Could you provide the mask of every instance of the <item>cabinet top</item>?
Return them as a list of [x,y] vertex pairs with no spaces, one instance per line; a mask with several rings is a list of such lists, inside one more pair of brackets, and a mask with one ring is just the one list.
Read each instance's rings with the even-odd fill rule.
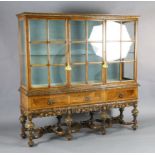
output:
[[83,13],[49,13],[33,12],[23,12],[18,14],[17,13],[17,17],[25,16],[34,17],[44,17],[46,16],[61,17],[59,16],[64,17],[82,17],[86,18],[85,17],[101,18],[112,19],[114,18],[119,19],[123,19],[121,18],[126,19],[126,18],[129,19],[137,19],[140,17],[136,15],[120,15],[116,14],[118,15],[114,14],[99,14]]

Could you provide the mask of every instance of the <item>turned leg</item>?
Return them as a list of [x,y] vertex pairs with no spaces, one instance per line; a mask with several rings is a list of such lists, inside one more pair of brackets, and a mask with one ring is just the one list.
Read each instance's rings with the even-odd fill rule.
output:
[[137,121],[138,112],[139,112],[137,108],[137,105],[132,106],[134,107],[133,111],[132,109],[133,121],[132,129],[135,130],[138,128]]
[[124,121],[123,120],[124,116],[123,115],[124,108],[119,108],[120,113],[119,118],[119,123],[122,124],[123,124]]
[[33,139],[33,137],[34,123],[32,121],[32,117],[30,114],[28,117],[28,123],[26,125],[28,132],[28,138],[29,142],[28,140],[28,144],[31,148],[34,144]]
[[26,130],[25,126],[27,118],[25,115],[21,115],[19,119],[22,126],[21,129],[21,136],[24,140],[25,139],[27,135],[26,134]]
[[106,123],[108,128],[112,127],[112,119],[110,115],[111,115],[111,109],[107,110],[107,116]]
[[101,121],[102,125],[101,128],[101,132],[103,135],[106,134],[106,130],[105,125],[106,125],[107,113],[104,111],[101,112],[101,117],[102,123]]
[[70,140],[72,139],[72,128],[71,130],[72,120],[71,113],[70,110],[67,114],[66,119],[65,117],[65,122],[67,126],[67,130],[66,137],[69,141]]
[[94,117],[94,113],[92,112],[90,112],[90,120],[89,118],[90,125],[93,125]]
[[59,115],[57,117],[58,122],[57,123],[57,127],[56,132],[57,130],[58,134],[62,135],[63,133],[63,129],[61,127],[61,121],[62,117],[63,116]]

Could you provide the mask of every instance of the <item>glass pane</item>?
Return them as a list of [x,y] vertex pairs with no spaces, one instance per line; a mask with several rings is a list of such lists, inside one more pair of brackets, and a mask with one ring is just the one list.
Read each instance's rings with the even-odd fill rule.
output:
[[71,27],[71,40],[74,41],[79,41],[86,40],[85,24],[85,21],[70,21]]
[[134,22],[132,21],[128,22],[122,22],[122,40],[125,41],[127,40],[130,41],[134,39]]
[[47,40],[46,27],[46,20],[30,20],[30,40],[33,41],[46,41]]
[[107,80],[110,81],[119,81],[120,79],[120,63],[110,63],[112,64],[108,64],[107,73]]
[[88,61],[91,62],[99,62],[100,61],[101,63],[102,59],[102,43],[89,43],[88,46]]
[[48,21],[49,27],[49,40],[65,40],[65,20],[50,20]]
[[123,63],[123,78],[121,79],[126,80],[133,80],[134,78],[134,62],[130,63]]
[[86,48],[86,44],[80,44],[82,43],[78,44],[71,44],[71,61],[74,62],[85,62]]
[[85,65],[74,65],[73,67],[72,65],[71,78],[72,83],[85,83]]
[[21,43],[21,53],[24,55],[26,55],[25,44],[25,34],[24,25],[24,21],[22,21],[24,20],[20,21],[20,33],[21,37],[20,35]]
[[35,86],[47,86],[48,84],[48,68],[46,67],[32,67],[31,70],[31,75],[32,85]]
[[31,44],[30,48],[31,54],[31,64],[48,64],[47,48],[47,44]]
[[115,40],[119,41],[120,39],[120,25],[121,25],[119,21],[107,21],[106,30],[106,38],[107,40],[111,40],[111,41]]
[[66,76],[65,67],[63,66],[54,66],[50,67],[50,73],[51,77],[50,75],[51,79],[51,85],[55,86],[58,85],[65,85],[66,83]]
[[88,21],[88,41],[102,41],[102,22],[100,21]]
[[120,61],[120,42],[110,42],[105,45],[107,45],[106,48],[106,58],[108,62],[113,61]]
[[24,21],[22,21],[24,20],[20,21],[20,37],[21,43],[20,41],[21,47],[21,73],[22,71],[21,77],[21,81],[23,85],[26,85],[27,81],[26,80],[26,57],[25,42],[25,36],[24,25]]
[[122,42],[122,46],[121,44],[122,50],[122,59],[127,60],[134,60],[134,43],[132,42]]
[[97,82],[101,82],[102,78],[102,68],[101,64],[89,64],[88,67],[88,81]]
[[27,83],[26,78],[26,60],[25,55],[21,55],[21,65],[22,73],[21,78],[22,84],[26,86],[26,81]]
[[66,49],[66,45],[64,44],[50,44],[50,63],[53,64],[64,64],[66,62],[65,55]]

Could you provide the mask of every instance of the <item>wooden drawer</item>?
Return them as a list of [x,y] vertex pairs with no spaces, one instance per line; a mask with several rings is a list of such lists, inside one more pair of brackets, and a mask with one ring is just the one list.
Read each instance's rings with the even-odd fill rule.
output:
[[111,101],[124,100],[133,99],[137,99],[137,88],[117,88],[119,89],[114,89],[106,90],[106,101]]
[[52,96],[36,97],[31,97],[30,102],[30,106],[32,110],[39,109],[53,108],[57,107],[61,107],[65,106],[69,104],[69,99],[68,95],[52,95]]
[[70,104],[80,104],[93,103],[102,102],[103,100],[103,96],[101,91],[93,91],[95,92],[90,92],[76,93],[70,94]]

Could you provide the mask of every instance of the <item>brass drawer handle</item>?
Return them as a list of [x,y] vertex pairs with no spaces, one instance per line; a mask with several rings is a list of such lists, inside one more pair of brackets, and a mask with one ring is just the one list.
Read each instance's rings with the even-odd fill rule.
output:
[[48,101],[48,105],[51,105],[55,103],[54,100],[50,99]]
[[123,98],[124,96],[121,92],[119,95],[119,98]]
[[86,96],[85,99],[86,102],[90,101],[92,99],[88,96]]

